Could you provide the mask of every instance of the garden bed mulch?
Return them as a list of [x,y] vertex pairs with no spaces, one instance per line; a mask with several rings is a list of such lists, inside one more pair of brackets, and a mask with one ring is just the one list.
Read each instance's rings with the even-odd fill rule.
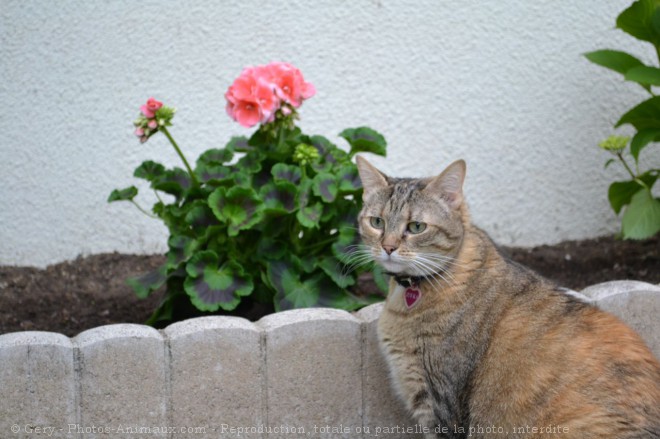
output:
[[[159,303],[162,293],[157,292],[147,299],[138,299],[125,283],[125,279],[154,269],[164,262],[164,256],[142,256],[113,253],[88,256],[50,266],[44,269],[29,267],[0,266],[0,334],[17,331],[36,330],[59,332],[71,337],[86,329],[113,323],[143,323]],[[610,237],[566,242],[552,246],[546,245],[528,249],[503,247],[502,251],[516,261],[532,268],[563,286],[577,290],[596,283],[612,280],[631,279],[660,284],[660,237],[642,241],[623,241]]]

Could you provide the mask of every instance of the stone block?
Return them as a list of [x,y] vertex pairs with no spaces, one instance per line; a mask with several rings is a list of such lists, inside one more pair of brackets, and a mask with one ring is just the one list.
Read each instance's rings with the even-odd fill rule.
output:
[[257,323],[266,333],[266,373],[269,438],[288,438],[303,437],[326,438],[353,438],[361,436],[362,417],[362,383],[361,326],[359,321],[347,312],[333,309],[298,309],[279,313],[264,317]]
[[193,319],[173,324],[164,330],[170,350],[171,408],[170,420],[174,427],[205,433],[212,437],[235,437],[248,438],[267,437],[260,433],[266,424],[264,355],[262,331],[247,320],[235,317],[217,317],[213,316]]
[[168,423],[167,414],[170,395],[168,369],[168,361],[164,339],[158,331],[151,327],[133,324],[118,324],[95,328],[84,332],[74,338],[78,371],[80,416],[74,432],[85,438],[127,437],[136,438],[151,438],[168,437],[167,427]]
[[639,333],[656,357],[660,359],[660,288],[653,288],[651,284],[646,284],[646,289],[641,289],[628,291],[607,295],[595,302],[598,307],[615,315],[624,321],[632,328]]
[[2,397],[0,401],[0,437],[22,438],[47,436],[57,438],[68,437],[68,425],[76,422],[76,409],[74,359],[73,346],[69,338],[61,334],[32,331],[0,335],[0,386]]
[[364,407],[363,424],[364,438],[378,437],[399,438],[422,438],[422,434],[415,435],[401,432],[402,429],[415,426],[415,422],[405,408],[404,404],[394,392],[390,382],[389,371],[386,361],[380,350],[377,333],[377,324],[384,305],[383,303],[377,303],[363,309],[356,313],[356,317],[362,321],[363,329],[363,389]]
[[628,280],[621,280],[619,281],[612,281],[596,284],[583,289],[580,293],[588,297],[594,301],[597,301],[608,296],[616,295],[620,293],[639,290],[648,291],[655,291],[660,293],[660,286],[654,285],[644,282]]

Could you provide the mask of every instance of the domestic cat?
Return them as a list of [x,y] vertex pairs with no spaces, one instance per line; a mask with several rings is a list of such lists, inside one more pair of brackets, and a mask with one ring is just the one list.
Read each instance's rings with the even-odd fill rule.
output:
[[359,229],[366,250],[392,277],[386,302],[378,324],[379,341],[390,368],[392,385],[428,438],[494,437],[635,438],[660,437],[660,364],[637,334],[617,318],[573,296],[528,269],[503,258],[485,232],[471,224],[462,189],[466,171],[465,161],[457,160],[436,177],[417,179],[387,177],[361,156],[356,159],[363,186],[363,208],[359,216]]

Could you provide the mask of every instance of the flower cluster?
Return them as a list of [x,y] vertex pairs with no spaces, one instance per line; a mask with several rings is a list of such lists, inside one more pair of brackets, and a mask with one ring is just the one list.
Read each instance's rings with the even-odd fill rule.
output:
[[302,143],[297,145],[294,151],[292,158],[293,162],[298,164],[303,167],[309,164],[314,163],[320,158],[320,156],[317,148],[311,145]]
[[159,128],[170,124],[170,122],[175,112],[174,108],[163,106],[163,103],[151,97],[147,101],[146,103],[139,108],[141,113],[139,117],[134,123],[136,127],[134,132],[136,136],[140,138],[140,142],[145,143],[150,136],[157,132]]
[[244,127],[251,127],[259,123],[264,124],[273,122],[279,112],[284,118],[295,114],[295,109],[299,108],[304,100],[311,97],[316,93],[313,85],[305,81],[300,70],[290,64],[282,62],[274,62],[266,65],[245,68],[241,74],[228,89],[225,95],[227,101],[226,110],[228,115]]
[[626,147],[631,137],[626,136],[622,136],[612,135],[606,139],[602,141],[598,144],[602,149],[612,152],[613,154],[617,154],[623,151]]

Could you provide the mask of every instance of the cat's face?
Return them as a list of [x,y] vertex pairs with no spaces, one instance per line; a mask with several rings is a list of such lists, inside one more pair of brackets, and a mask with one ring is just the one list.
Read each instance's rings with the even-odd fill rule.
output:
[[416,276],[430,276],[447,271],[457,254],[463,239],[464,230],[461,206],[463,202],[462,187],[465,175],[465,162],[461,160],[453,163],[437,177],[421,179],[398,179],[388,177],[361,157],[357,157],[357,165],[364,189],[363,200],[363,208],[359,216],[359,229],[363,241],[374,260],[388,272]]

